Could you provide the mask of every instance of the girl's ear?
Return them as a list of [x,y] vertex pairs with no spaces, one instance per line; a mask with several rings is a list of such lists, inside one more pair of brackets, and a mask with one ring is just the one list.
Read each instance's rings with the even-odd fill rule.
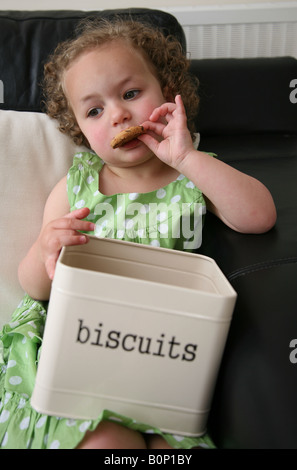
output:
[[175,100],[174,94],[172,92],[169,88],[168,86],[165,86],[163,90],[163,95],[166,101],[169,102],[174,102]]

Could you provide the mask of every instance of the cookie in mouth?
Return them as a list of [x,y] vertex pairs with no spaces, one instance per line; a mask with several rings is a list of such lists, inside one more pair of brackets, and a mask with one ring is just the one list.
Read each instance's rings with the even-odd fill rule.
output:
[[142,134],[145,133],[143,126],[132,126],[122,131],[113,138],[111,142],[111,147],[115,149],[122,146],[132,140],[136,138]]

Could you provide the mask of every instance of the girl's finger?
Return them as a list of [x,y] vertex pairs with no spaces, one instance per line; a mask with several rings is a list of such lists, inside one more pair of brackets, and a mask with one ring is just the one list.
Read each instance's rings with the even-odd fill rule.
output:
[[164,104],[157,108],[153,111],[149,118],[152,121],[157,121],[160,117],[164,117],[169,114],[172,114],[173,112],[176,108],[176,104],[174,103],[164,103]]
[[54,255],[53,255],[47,259],[45,263],[45,267],[50,280],[53,280],[55,271],[56,264],[57,262],[58,256]]
[[[142,125],[146,131],[149,130],[153,132],[158,135],[162,136],[163,131],[166,126],[165,124],[156,122],[147,121],[142,124]],[[139,137],[142,137],[148,134],[143,134]]]
[[56,220],[52,223],[51,224],[51,228],[52,230],[67,231],[91,231],[95,230],[95,224],[92,222],[87,221],[74,218],[69,218],[65,216],[65,217]]
[[83,207],[85,208],[78,209],[71,212],[66,215],[65,214],[65,218],[73,218],[82,219],[88,216],[90,212],[90,211],[87,207]]
[[159,143],[159,141],[155,139],[155,138],[148,134],[143,134],[137,138],[142,141],[154,154],[156,154],[158,149]]
[[86,235],[82,234],[78,234],[76,235],[66,235],[61,237],[59,241],[59,248],[55,250],[56,251],[52,254],[47,256],[47,258],[45,262],[45,267],[48,275],[51,280],[53,280],[56,264],[61,250],[63,246],[67,246],[80,245],[86,244],[89,240],[89,239]]

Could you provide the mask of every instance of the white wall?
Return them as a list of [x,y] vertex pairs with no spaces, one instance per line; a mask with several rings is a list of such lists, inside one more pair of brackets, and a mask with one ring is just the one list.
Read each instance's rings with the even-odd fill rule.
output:
[[166,8],[182,6],[202,6],[217,5],[236,4],[283,3],[293,2],[295,0],[272,0],[268,1],[262,0],[246,0],[245,2],[236,0],[154,0],[150,0],[149,3],[145,0],[128,0],[123,3],[123,0],[109,0],[109,3],[104,0],[42,0],[0,0],[0,10],[48,10],[61,9],[94,10],[120,8],[137,7],[160,8]]

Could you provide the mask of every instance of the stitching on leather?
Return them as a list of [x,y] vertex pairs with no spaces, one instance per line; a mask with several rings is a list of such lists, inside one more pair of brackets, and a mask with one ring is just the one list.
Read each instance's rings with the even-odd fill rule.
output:
[[282,258],[275,260],[270,260],[263,262],[244,267],[234,271],[227,275],[228,281],[233,280],[239,277],[247,275],[252,273],[255,272],[272,268],[282,265],[288,264],[297,263],[297,257],[289,257],[287,258]]

